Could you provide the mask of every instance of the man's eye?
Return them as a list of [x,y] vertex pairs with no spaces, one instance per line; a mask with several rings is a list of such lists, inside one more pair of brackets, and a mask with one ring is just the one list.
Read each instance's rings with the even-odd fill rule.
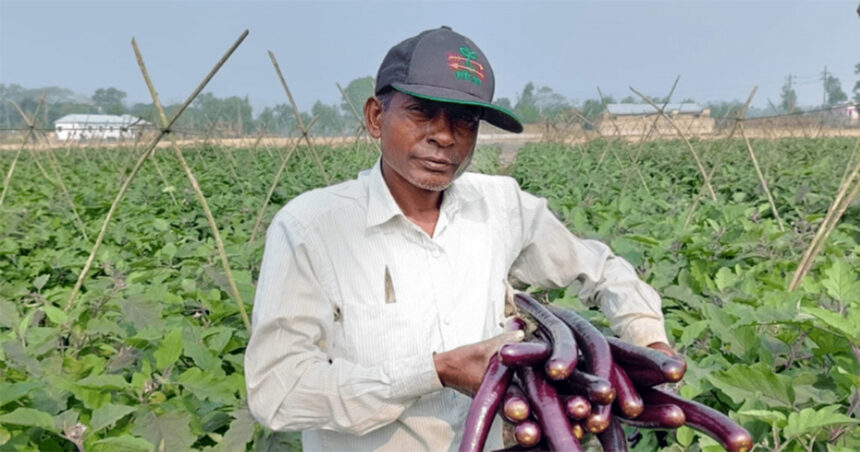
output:
[[431,110],[424,106],[419,104],[417,105],[412,105],[406,108],[408,111],[425,117],[431,117],[432,115]]

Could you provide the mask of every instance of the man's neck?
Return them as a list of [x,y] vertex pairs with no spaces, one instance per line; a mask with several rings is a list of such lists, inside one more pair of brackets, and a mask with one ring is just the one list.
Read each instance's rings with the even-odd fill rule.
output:
[[383,178],[393,198],[406,217],[432,237],[439,215],[443,195],[442,191],[425,190],[415,186],[406,180],[383,162],[381,166]]

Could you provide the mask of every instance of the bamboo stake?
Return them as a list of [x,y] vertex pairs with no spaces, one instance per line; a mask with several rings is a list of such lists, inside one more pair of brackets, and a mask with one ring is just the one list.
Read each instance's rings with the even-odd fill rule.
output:
[[697,153],[685,135],[672,119],[656,106],[653,101],[631,87],[630,89],[653,107],[659,111],[657,112],[670,123],[685,143],[692,154],[695,160],[701,174],[704,179],[704,183],[712,199],[716,202],[716,196],[712,186],[711,185],[709,177]]
[[[251,324],[241,296],[231,270],[225,248],[218,228],[205,197],[195,176],[185,160],[181,150],[172,136],[169,137],[175,155],[193,188],[198,201],[201,205],[214,238],[224,272],[232,295],[237,304],[240,315],[247,331],[251,332]],[[158,96],[151,79],[147,76],[145,81],[155,104],[158,109],[162,108],[157,100]],[[141,72],[145,74],[145,64],[135,42],[132,42]],[[167,129],[169,125],[166,120],[166,116],[161,110],[158,115],[162,121],[162,125]]]
[[750,142],[746,135],[744,127],[742,123],[740,123],[739,128],[749,154],[752,161],[758,177],[767,196],[772,212],[777,220],[780,231],[784,232],[785,229],[774,202],[773,197],[769,189],[766,181],[758,163],[757,159]]
[[[4,178],[3,189],[0,193],[0,206],[2,206],[9,188],[11,181],[17,162],[29,139],[33,133],[33,127],[30,126],[22,142],[21,146],[16,153]],[[34,116],[37,116],[39,111],[44,103],[45,97],[45,93],[43,92],[35,110]]]
[[336,81],[336,85],[342,96],[349,106],[352,113],[359,124],[360,129],[360,133],[365,134],[375,145],[381,155],[381,149],[380,145],[376,140],[371,137],[367,128],[363,117],[359,114],[357,109],[351,100],[346,94],[342,87]]
[[[857,192],[858,187],[860,187],[860,180],[856,180],[860,171],[860,160],[853,169],[849,177],[841,186],[824,219],[816,232],[811,243],[804,253],[788,287],[789,292],[795,290],[811,267],[814,259],[820,250],[829,235],[835,227],[844,211],[853,199]],[[860,140],[856,144],[860,147]]]
[[[33,149],[28,148],[28,152],[43,176],[47,181],[59,187],[70,207],[74,217],[76,225],[79,229],[85,241],[89,241],[86,231],[85,226],[77,211],[76,207],[59,171],[59,165],[55,164],[52,168],[56,179],[51,179],[40,162],[38,157]],[[38,124],[38,116],[34,115],[33,118],[28,117],[18,105],[13,101],[11,101],[16,108],[22,118],[32,132]],[[50,162],[53,155],[50,147],[46,147]]]
[[107,214],[92,250],[73,288],[66,301],[65,311],[71,310],[85,278],[94,261],[97,252],[103,240],[110,222],[132,180],[146,160],[154,150],[162,138],[169,133],[172,126],[190,104],[208,83],[246,37],[249,31],[245,30],[204,78],[166,125],[158,134],[146,150],[137,161],[129,174],[123,182]]
[[[740,111],[738,113],[733,126],[730,132],[724,140],[725,148],[721,149],[717,154],[717,158],[708,176],[710,180],[713,177],[722,161],[723,156],[729,148],[731,144],[731,140],[741,124],[745,119],[746,112],[757,90],[757,86],[754,86]],[[698,207],[704,192],[704,186],[702,186],[696,196],[684,223],[683,230],[686,230],[692,219],[694,213]]]
[[[300,141],[296,140],[283,158],[276,172],[263,203],[257,215],[248,244],[253,244],[260,227],[267,207],[271,199],[271,197],[279,181],[280,177],[292,155],[297,148]],[[315,123],[316,117],[309,123],[309,127]]]
[[311,152],[312,156],[317,164],[323,178],[325,184],[329,185],[330,181],[324,169],[324,167],[314,146],[311,142],[308,135],[308,130],[303,124],[300,112],[286,83],[276,59],[273,52],[268,51],[268,53],[282,85],[289,100],[298,124],[301,134],[300,138],[305,140]]
[[[640,170],[638,163],[643,147],[643,143],[648,140],[653,132],[658,130],[657,123],[660,117],[658,114],[652,122],[650,127],[646,133],[641,137],[637,145],[637,149],[635,154],[631,159],[638,176],[646,191],[650,196],[650,191]],[[660,112],[664,111],[675,91],[679,82],[680,77],[678,74],[660,110]],[[622,192],[629,181],[629,171],[625,171],[625,180],[622,186]],[[598,92],[605,110],[606,106],[605,99],[598,86]],[[613,124],[615,124],[614,118],[612,120]],[[617,124],[615,129],[618,130]]]

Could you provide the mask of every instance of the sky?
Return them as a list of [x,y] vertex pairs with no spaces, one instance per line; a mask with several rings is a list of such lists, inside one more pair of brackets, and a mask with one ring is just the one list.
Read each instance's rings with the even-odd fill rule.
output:
[[673,100],[691,98],[701,103],[722,100],[744,100],[754,85],[759,86],[753,105],[761,107],[779,102],[780,89],[789,73],[793,76],[800,105],[819,105],[822,101],[821,74],[825,67],[840,80],[848,96],[860,76],[853,71],[860,60],[860,20],[857,1],[552,1],[337,1],[20,1],[0,0],[0,83],[15,83],[28,88],[59,86],[90,95],[98,88],[115,87],[127,93],[127,103],[151,102],[129,42],[135,37],[163,104],[183,101],[242,31],[249,30],[249,35],[205,90],[219,97],[248,96],[255,111],[287,101],[266,51],[273,51],[300,109],[307,111],[318,98],[327,104],[341,103],[336,81],[343,86],[357,77],[374,76],[387,50],[396,43],[423,30],[446,25],[471,38],[488,57],[496,75],[496,96],[515,100],[527,82],[550,87],[574,102],[597,97],[597,88],[619,99],[631,94],[630,86],[651,96],[666,96],[676,76],[681,78]]

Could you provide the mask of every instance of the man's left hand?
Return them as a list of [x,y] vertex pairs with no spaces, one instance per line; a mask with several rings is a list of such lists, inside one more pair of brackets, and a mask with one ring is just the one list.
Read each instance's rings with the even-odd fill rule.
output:
[[674,358],[683,359],[669,344],[662,342],[655,342],[646,346],[649,348],[657,350],[669,356]]

